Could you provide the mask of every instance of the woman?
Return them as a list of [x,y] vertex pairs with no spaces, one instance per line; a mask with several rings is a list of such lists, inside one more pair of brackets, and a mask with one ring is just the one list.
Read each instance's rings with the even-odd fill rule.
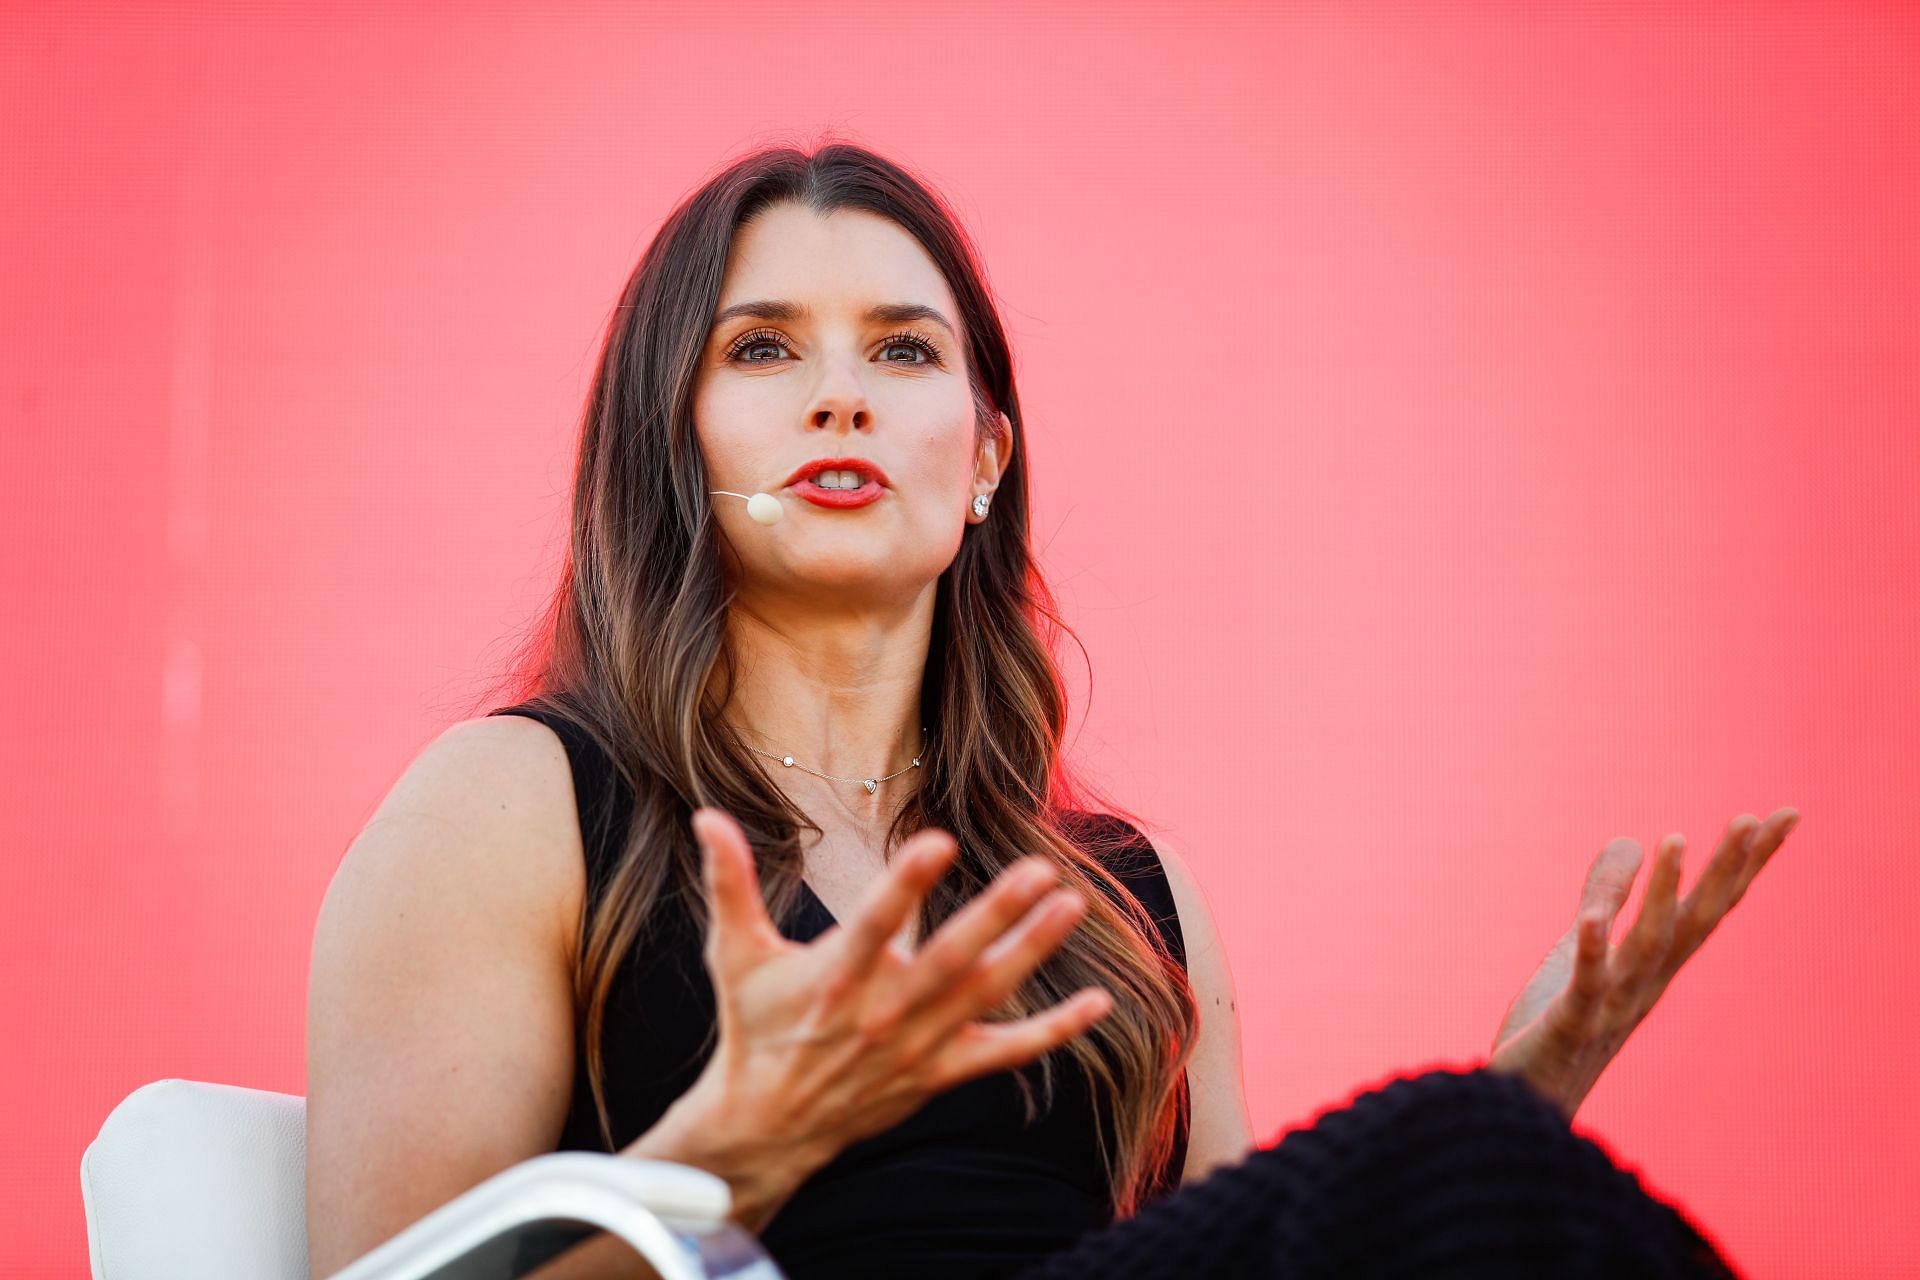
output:
[[[925,187],[896,165],[854,146],[750,155],[706,184],[671,215],[628,282],[597,370],[582,430],[568,566],[509,704],[449,729],[409,766],[342,862],[317,922],[309,1021],[308,1138],[311,1272],[322,1277],[494,1172],[555,1148],[615,1151],[709,1168],[734,1188],[734,1213],[793,1277],[1420,1274],[1585,1273],[1727,1274],[1710,1245],[1566,1123],[1632,1026],[1784,838],[1796,814],[1736,818],[1701,881],[1678,903],[1679,841],[1662,842],[1641,916],[1610,957],[1607,935],[1639,865],[1638,846],[1617,840],[1596,859],[1577,924],[1511,1006],[1487,1068],[1395,1080],[1263,1150],[1254,1143],[1243,1097],[1232,986],[1203,897],[1175,854],[1072,776],[1059,750],[1067,709],[1049,646],[1061,625],[1029,555],[1026,443],[1006,340],[961,229]],[[602,1236],[541,1269],[543,1277],[651,1275],[622,1244]]]

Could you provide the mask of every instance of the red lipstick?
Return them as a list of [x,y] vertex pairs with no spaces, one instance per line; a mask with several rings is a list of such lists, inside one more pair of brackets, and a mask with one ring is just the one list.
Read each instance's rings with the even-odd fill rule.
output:
[[[831,508],[847,508],[864,506],[878,500],[883,494],[888,482],[884,470],[870,460],[854,457],[834,457],[810,460],[796,469],[788,479],[787,486],[795,495],[820,506]],[[817,484],[814,479],[822,472],[841,470],[858,472],[865,478],[859,487],[850,489],[828,489]]]

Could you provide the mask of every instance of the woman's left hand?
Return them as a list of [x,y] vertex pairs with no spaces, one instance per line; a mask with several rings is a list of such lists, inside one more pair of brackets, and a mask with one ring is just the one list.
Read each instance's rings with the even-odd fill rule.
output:
[[1636,921],[1617,946],[1608,946],[1613,923],[1625,902],[1643,858],[1638,842],[1624,837],[1607,843],[1590,866],[1575,922],[1551,950],[1511,1005],[1495,1037],[1488,1068],[1524,1077],[1560,1107],[1570,1121],[1594,1083],[1685,962],[1738,901],[1799,820],[1797,811],[1783,807],[1763,822],[1746,813],[1731,820],[1709,864],[1684,899],[1677,899],[1684,839],[1676,835],[1662,840]]

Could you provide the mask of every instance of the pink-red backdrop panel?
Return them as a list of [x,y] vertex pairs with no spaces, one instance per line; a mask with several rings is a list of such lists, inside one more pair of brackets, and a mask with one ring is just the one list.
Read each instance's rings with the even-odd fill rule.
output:
[[0,1273],[85,1274],[78,1158],[117,1100],[166,1075],[302,1093],[305,972],[315,911],[339,856],[400,769],[491,677],[556,569],[574,426],[596,342],[620,282],[670,206],[719,164],[759,142],[850,137],[927,172],[977,234],[1018,350],[1045,559],[1094,665],[1068,650],[1077,753],[1187,855],[1211,897],[1239,984],[1251,1105],[1263,1140],[1391,1072],[1479,1057],[1513,993],[1571,918],[1588,860],[1611,837],[1689,836],[1689,883],[1728,817],[1796,805],[1803,827],[1601,1080],[1578,1123],[1699,1220],[1754,1275],[1899,1275],[1919,1256],[1912,917],[1920,464],[1915,368],[1917,23],[1910,5],[1794,4],[503,6],[9,6],[0,20],[0,563],[5,570],[1,1008]]

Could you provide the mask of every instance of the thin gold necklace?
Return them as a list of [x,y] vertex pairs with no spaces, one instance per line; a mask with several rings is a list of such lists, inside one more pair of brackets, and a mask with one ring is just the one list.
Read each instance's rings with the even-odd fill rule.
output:
[[[878,784],[920,766],[922,757],[916,755],[909,766],[882,777],[850,778],[827,774],[798,763],[791,755],[785,755],[764,751],[744,743],[748,749],[762,755],[779,760],[787,767],[796,767],[820,777],[838,781],[855,782],[863,784],[869,794],[876,793]],[[923,725],[922,750],[923,755],[927,739],[928,729]]]

